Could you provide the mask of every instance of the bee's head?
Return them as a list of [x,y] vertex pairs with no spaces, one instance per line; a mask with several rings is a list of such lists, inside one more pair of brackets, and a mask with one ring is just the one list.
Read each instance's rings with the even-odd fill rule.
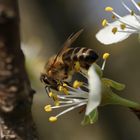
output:
[[46,74],[42,73],[41,72],[40,81],[46,85],[48,85],[49,87],[50,83],[49,80]]
[[46,74],[42,73],[40,77],[41,82],[45,84],[47,86],[52,87],[57,85],[57,81],[53,79],[52,78],[47,76]]

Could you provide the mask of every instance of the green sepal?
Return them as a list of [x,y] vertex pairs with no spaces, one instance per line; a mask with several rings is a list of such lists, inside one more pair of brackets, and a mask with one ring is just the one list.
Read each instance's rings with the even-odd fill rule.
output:
[[119,91],[123,90],[125,87],[125,85],[121,83],[117,82],[107,78],[102,78],[103,83],[107,86],[110,87],[111,87]]
[[103,72],[100,67],[100,66],[95,63],[93,64],[96,70],[96,71],[100,78],[103,76]]
[[89,115],[86,115],[81,123],[81,124],[85,126],[86,125],[95,123],[98,119],[98,110],[97,109],[93,110]]

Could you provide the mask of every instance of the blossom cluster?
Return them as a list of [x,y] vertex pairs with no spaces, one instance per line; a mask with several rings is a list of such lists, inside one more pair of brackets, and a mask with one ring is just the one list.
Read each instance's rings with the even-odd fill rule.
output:
[[128,15],[122,16],[121,16],[116,12],[115,11],[112,7],[108,6],[105,9],[106,12],[110,12],[112,15],[112,20],[113,18],[114,22],[108,22],[108,20],[103,18],[102,25],[104,28],[99,31],[96,35],[97,40],[98,40],[102,43],[107,45],[115,43],[122,41],[126,39],[132,34],[139,34],[140,32],[140,15],[136,14],[136,12],[134,10],[130,9],[128,5],[127,6],[126,1],[131,1],[132,3],[140,13],[140,3],[137,3],[133,0],[121,0],[121,3],[124,8],[128,11]]
[[[123,99],[114,93],[113,94],[112,88],[116,89],[117,90],[123,90],[125,86],[124,85],[109,79],[103,77],[103,71],[105,67],[106,60],[108,59],[109,55],[110,54],[106,53],[103,56],[104,61],[103,62],[102,67],[101,67],[95,63],[90,67],[87,73],[81,73],[81,71],[78,71],[87,79],[88,83],[81,81],[76,80],[74,81],[72,86],[68,85],[65,82],[64,84],[59,86],[59,91],[52,91],[49,93],[49,97],[53,98],[54,104],[54,106],[47,104],[44,108],[46,112],[51,112],[55,109],[64,108],[64,110],[58,114],[56,115],[51,116],[49,119],[50,122],[56,122],[58,118],[66,113],[82,106],[84,106],[85,110],[85,116],[83,121],[82,122],[83,125],[87,124],[91,124],[97,121],[98,117],[98,107],[103,105],[110,104],[117,104],[126,105],[124,104],[123,103]],[[129,105],[131,106],[129,107],[133,107],[133,103]]]
[[[103,63],[101,67],[95,63],[93,63],[90,67],[87,72],[83,72],[81,69],[80,65],[77,61],[76,66],[76,71],[80,73],[88,81],[87,83],[83,81],[77,81],[79,80],[74,81],[72,85],[70,83],[69,85],[63,82],[61,85],[59,85],[58,91],[50,91],[49,93],[49,97],[53,98],[54,104],[54,105],[47,104],[44,108],[46,112],[51,112],[55,109],[63,108],[63,111],[59,113],[56,115],[51,116],[49,119],[50,122],[55,122],[58,118],[66,113],[82,106],[84,106],[85,116],[83,122],[82,120],[82,125],[91,124],[97,121],[98,117],[98,107],[100,107],[109,104],[114,104],[121,105],[127,107],[131,109],[135,112],[140,112],[140,104],[126,99],[119,96],[115,93],[114,94],[114,89],[120,91],[124,89],[125,85],[104,77],[103,72],[105,67],[106,61],[109,57],[109,53],[105,53],[103,56]],[[140,15],[136,14],[136,12],[128,7],[125,0],[121,0],[121,3],[123,7],[127,10],[129,14],[123,17],[118,14],[112,7],[108,6],[105,9],[106,12],[110,12],[112,15],[112,19],[116,21],[110,23],[107,19],[103,19],[102,24],[104,28],[99,31],[96,35],[96,38],[102,43],[107,45],[119,42],[127,38],[132,34],[136,33],[139,34],[140,32]],[[134,0],[130,0],[135,7],[140,13],[140,3],[136,3]]]

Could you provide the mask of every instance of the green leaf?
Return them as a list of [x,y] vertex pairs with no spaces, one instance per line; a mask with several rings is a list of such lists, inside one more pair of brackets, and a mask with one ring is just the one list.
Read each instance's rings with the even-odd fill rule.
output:
[[83,121],[81,123],[82,125],[86,125],[95,123],[98,119],[98,110],[96,109],[94,110],[90,113],[90,114],[85,116]]
[[125,85],[117,82],[110,79],[104,78],[102,78],[103,83],[107,86],[110,87],[111,87],[119,91],[123,90],[125,87]]

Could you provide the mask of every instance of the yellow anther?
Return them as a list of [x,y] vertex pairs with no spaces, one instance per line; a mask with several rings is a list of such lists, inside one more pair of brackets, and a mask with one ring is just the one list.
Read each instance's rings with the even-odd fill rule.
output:
[[126,25],[125,24],[121,24],[120,27],[123,31],[126,27]]
[[77,80],[75,82],[74,80],[73,86],[74,88],[78,88],[83,85],[83,83]]
[[61,93],[63,90],[63,86],[60,85],[58,88],[58,89]]
[[51,105],[46,105],[44,108],[45,111],[47,112],[51,112],[52,110],[52,109]]
[[113,13],[112,18],[113,19],[117,18],[116,17]]
[[65,87],[69,86],[65,83],[63,83],[63,86]]
[[57,100],[54,102],[55,106],[59,106],[60,104],[61,103]]
[[103,19],[102,24],[103,27],[107,26],[108,21],[105,19]]
[[49,97],[53,97],[53,92],[50,92],[48,93]]
[[105,11],[110,12],[114,11],[113,10],[113,8],[111,7],[107,7],[106,6]]
[[58,88],[58,90],[61,92],[65,92],[63,93],[68,94],[68,90],[64,87],[60,85]]
[[133,16],[135,14],[133,10],[132,9],[131,14]]
[[65,88],[64,87],[63,92],[67,95],[68,94],[68,90]]
[[117,27],[115,27],[112,29],[112,33],[115,34],[116,34],[117,30],[118,31]]
[[50,122],[56,122],[57,121],[57,117],[55,116],[51,116],[49,119]]
[[110,54],[108,53],[104,53],[103,56],[104,61],[105,60],[109,58]]
[[75,71],[78,71],[76,72],[80,71],[80,63],[78,61],[76,62],[74,67]]
[[137,3],[140,8],[140,2],[137,2]]
[[58,98],[56,94],[53,94],[53,97],[54,101],[58,100]]

